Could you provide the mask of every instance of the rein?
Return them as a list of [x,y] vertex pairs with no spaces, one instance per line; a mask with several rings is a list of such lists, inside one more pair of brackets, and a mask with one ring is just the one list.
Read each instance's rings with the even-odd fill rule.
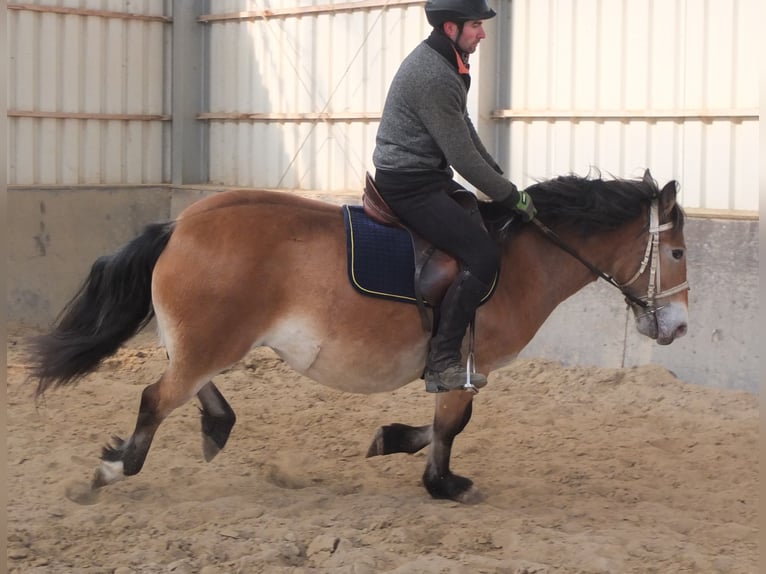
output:
[[[659,248],[659,233],[673,228],[673,222],[659,225],[659,214],[658,199],[654,197],[650,209],[649,237],[643,258],[637,272],[626,283],[619,283],[610,275],[602,271],[585,259],[563,240],[551,229],[536,218],[531,219],[549,240],[576,259],[596,275],[621,291],[628,302],[643,309],[648,313],[654,313],[660,309],[655,306],[656,299],[664,298],[685,290],[689,289],[687,280],[676,286],[661,292],[660,281]],[[646,297],[638,297],[628,292],[626,288],[633,284],[645,271],[650,264],[650,274]]]

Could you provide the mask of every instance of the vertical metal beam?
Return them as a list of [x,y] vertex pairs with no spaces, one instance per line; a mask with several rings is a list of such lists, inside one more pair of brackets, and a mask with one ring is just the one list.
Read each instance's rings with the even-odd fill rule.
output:
[[[478,51],[470,56],[471,86],[468,95],[467,104],[468,112],[479,136],[489,152],[507,173],[509,166],[503,166],[502,157],[498,156],[495,121],[492,116],[492,112],[497,108],[496,95],[497,84],[496,75],[497,56],[496,56],[499,27],[495,25],[495,19],[491,19],[484,22],[484,26],[487,36],[480,44]],[[473,186],[457,174],[457,180],[464,185],[466,189],[475,190]]]
[[[490,113],[497,109],[511,108],[511,98],[510,91],[513,78],[511,65],[512,59],[512,39],[511,35],[513,28],[512,14],[513,10],[513,0],[500,0],[496,5],[498,16],[494,19],[495,27],[493,33],[493,48],[494,58],[492,62],[493,69],[487,71],[491,74],[493,83],[491,87],[494,99],[487,111]],[[506,172],[506,176],[510,177],[512,165],[504,165],[500,158],[510,158],[510,139],[511,129],[506,127],[511,122],[505,123],[494,119],[491,126],[493,149],[501,166]],[[519,186],[521,182],[514,182]]]
[[197,119],[197,114],[206,111],[209,52],[207,26],[199,22],[199,16],[207,13],[209,0],[171,0],[173,9],[170,100],[172,119],[170,156],[172,185],[207,183],[208,179],[208,132],[207,123]]
[[[478,72],[476,93],[478,113],[473,116],[477,131],[487,149],[507,174],[511,167],[507,165],[502,165],[503,160],[498,152],[496,128],[498,122],[492,119],[492,113],[498,106],[497,98],[498,86],[498,46],[502,40],[501,35],[505,33],[503,26],[498,23],[498,17],[483,22],[487,36],[482,42],[480,48],[480,57],[478,62],[478,69],[472,68]],[[498,11],[498,16],[502,18],[502,12],[497,5]]]
[[[9,161],[8,148],[8,137],[9,139],[7,110],[8,100],[8,58],[10,49],[6,2],[0,1],[0,28],[3,32],[0,42],[0,219],[2,223],[0,231],[0,268],[3,272],[1,276],[6,277],[5,270],[5,262],[7,258],[6,248],[7,244],[7,228],[6,195],[7,190]],[[2,324],[5,325],[5,317],[2,315]],[[0,340],[5,341],[2,337]]]
[[[0,28],[3,32],[0,42],[0,223],[0,273],[3,298],[0,308],[0,341],[3,345],[7,345],[7,334],[8,310],[10,306],[10,300],[8,286],[8,258],[9,254],[8,243],[9,238],[7,204],[8,158],[8,126],[7,115],[8,71],[9,39],[6,2],[0,0]],[[7,541],[7,505],[8,501],[7,458],[5,454],[0,457],[0,512],[0,535]],[[4,383],[0,389],[0,399],[3,405],[7,405],[7,387]],[[0,359],[0,368],[7,373],[7,354],[3,353]],[[3,545],[1,550],[7,550],[7,546]]]

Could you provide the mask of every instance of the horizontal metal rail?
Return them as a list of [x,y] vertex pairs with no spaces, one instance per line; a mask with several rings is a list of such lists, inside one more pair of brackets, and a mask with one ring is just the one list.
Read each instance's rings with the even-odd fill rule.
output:
[[[643,113],[627,112],[559,112],[551,113],[547,111],[531,112],[527,111],[497,110],[490,115],[491,119],[570,121],[656,121],[664,120],[681,121],[693,120],[706,121],[757,121],[759,116],[748,111],[712,112],[647,112]],[[196,119],[204,121],[298,122],[329,122],[380,121],[381,112],[344,112],[293,112],[289,113],[207,112],[197,114]],[[8,110],[7,117],[95,120],[153,121],[171,121],[171,114],[130,114],[12,110]]]
[[356,12],[366,10],[394,8],[423,5],[425,0],[364,0],[359,2],[350,2],[312,6],[305,6],[253,11],[244,11],[231,13],[202,15],[198,18],[198,22],[207,23],[230,21],[248,21],[299,16],[347,12]]
[[493,119],[530,120],[571,121],[684,121],[690,120],[707,121],[730,121],[737,122],[759,120],[759,110],[746,108],[747,109],[703,110],[550,110],[506,109],[495,109],[489,116]]
[[166,16],[150,15],[123,12],[67,7],[44,5],[17,3],[7,3],[7,10],[35,12],[37,13],[67,15],[86,16],[131,20],[154,21],[165,23],[172,23],[172,18]]
[[[585,111],[515,110],[495,110],[490,115],[490,119],[503,120],[594,121],[728,121],[737,122],[758,120],[760,115],[754,110],[715,110],[705,111],[691,110],[667,111]],[[197,119],[203,120],[268,122],[275,121],[307,122],[312,121],[379,121],[382,112],[344,112],[249,113],[245,112],[209,112],[197,114]]]
[[378,112],[371,113],[365,112],[347,112],[318,112],[274,113],[248,113],[226,112],[210,112],[197,114],[197,119],[207,121],[241,121],[264,122],[334,122],[379,121],[382,113]]
[[101,120],[136,121],[171,121],[171,116],[167,114],[125,114],[103,113],[69,112],[54,112],[40,111],[18,110],[7,110],[7,117],[51,119]]

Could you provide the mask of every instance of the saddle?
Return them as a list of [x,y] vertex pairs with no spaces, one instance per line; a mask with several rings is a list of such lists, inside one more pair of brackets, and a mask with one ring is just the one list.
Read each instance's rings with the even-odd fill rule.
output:
[[[414,283],[416,302],[424,329],[428,331],[432,331],[432,323],[427,312],[427,305],[437,309],[447,290],[456,278],[460,270],[460,265],[454,257],[436,248],[428,241],[404,225],[389,207],[377,189],[371,174],[366,174],[362,205],[366,215],[375,221],[385,226],[402,228],[408,232],[412,241],[415,262]],[[466,210],[475,215],[479,224],[486,230],[479,211],[476,197],[467,190],[458,190],[449,195]],[[491,290],[485,298],[489,297]]]

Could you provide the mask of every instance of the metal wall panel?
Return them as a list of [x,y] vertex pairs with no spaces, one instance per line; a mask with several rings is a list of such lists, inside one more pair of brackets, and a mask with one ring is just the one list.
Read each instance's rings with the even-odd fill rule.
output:
[[[422,7],[418,4],[371,7],[359,10],[342,9],[335,12],[301,12],[296,3],[286,1],[268,6],[271,11],[294,8],[294,12],[282,16],[243,20],[210,21],[210,178],[213,183],[256,187],[339,191],[360,191],[365,171],[372,168],[371,160],[378,120],[388,85],[401,60],[428,33]],[[211,4],[216,15],[262,9],[259,3],[230,1]],[[299,4],[304,7],[326,6],[317,2]]]
[[[757,210],[756,0],[495,0],[500,16],[489,25],[490,33],[479,52],[493,51],[493,69],[474,67],[475,82],[491,92],[492,110],[480,109],[474,96],[471,111],[489,145],[513,180],[522,185],[566,172],[586,173],[593,168],[621,177],[639,176],[647,166],[661,183],[674,178],[681,182],[681,199],[687,207],[744,210]],[[255,11],[263,18],[210,21],[211,68],[210,72],[211,180],[231,185],[328,190],[356,189],[371,160],[377,121],[390,80],[404,56],[429,32],[420,3],[366,7],[355,11],[340,3],[335,14],[322,2],[279,1],[268,8],[279,16],[265,16],[260,2],[231,0],[211,4],[214,16]],[[489,113],[496,119],[489,129],[481,118]],[[326,11],[310,12],[322,5]]]
[[67,0],[62,2],[41,2],[10,6],[8,17],[9,65],[9,184],[16,185],[137,184],[167,182],[166,164],[167,114],[165,103],[165,74],[167,19],[148,19],[141,16],[163,16],[163,3],[150,0],[128,0],[90,1]]
[[639,176],[646,166],[661,183],[674,178],[681,182],[681,202],[687,207],[740,210],[758,210],[758,172],[757,5],[755,0],[516,0],[501,2],[498,35],[510,37],[510,43],[498,43],[500,77],[496,140],[500,163],[508,167],[511,179],[524,186],[538,179],[570,172],[584,174],[594,167],[620,177]]

